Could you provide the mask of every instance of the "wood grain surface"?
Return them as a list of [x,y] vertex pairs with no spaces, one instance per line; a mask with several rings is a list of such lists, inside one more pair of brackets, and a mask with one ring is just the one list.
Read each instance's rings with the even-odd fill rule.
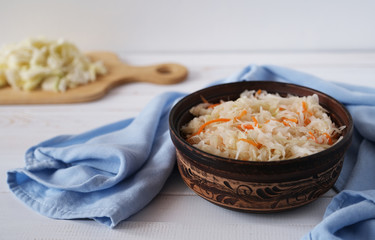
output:
[[143,82],[137,82],[116,87],[109,92],[107,96],[97,101],[72,104],[49,104],[35,105],[25,104],[0,106],[0,149],[1,153],[0,166],[0,209],[0,239],[57,239],[62,240],[101,239],[134,239],[138,240],[151,239],[173,240],[178,239],[214,239],[289,240],[299,239],[322,220],[325,210],[335,193],[331,191],[325,194],[309,205],[288,212],[268,214],[253,214],[234,211],[217,206],[199,197],[184,184],[178,172],[174,171],[159,195],[145,208],[112,230],[89,219],[71,220],[58,220],[45,217],[27,207],[10,192],[6,183],[6,174],[8,170],[24,166],[24,153],[30,147],[55,136],[65,134],[78,134],[110,123],[137,116],[154,97],[167,91],[192,92],[198,90],[219,79],[225,78],[251,64],[275,64],[306,72],[333,82],[340,82],[375,87],[375,52],[295,52],[207,53],[140,53],[116,52],[131,65],[145,66],[158,62],[178,62],[189,68],[189,75],[186,80],[177,84],[167,85],[150,84]]
[[96,81],[70,89],[68,89],[64,92],[58,92],[37,90],[33,91],[23,91],[11,88],[11,87],[0,88],[0,104],[50,104],[69,103],[86,102],[96,100],[104,96],[113,88],[119,85],[130,82],[147,82],[155,84],[172,84],[180,82],[186,79],[188,72],[184,66],[174,63],[167,63],[144,66],[134,66],[123,63],[114,53],[108,52],[92,52],[87,54],[93,61],[102,61],[107,69],[108,73],[104,75],[99,75]]

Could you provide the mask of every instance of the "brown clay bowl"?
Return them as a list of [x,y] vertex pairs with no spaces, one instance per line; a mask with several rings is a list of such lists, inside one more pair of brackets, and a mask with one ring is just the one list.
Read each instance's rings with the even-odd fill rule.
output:
[[[252,82],[241,82],[218,85],[206,88],[188,95],[179,101],[170,112],[169,123],[171,138],[176,148],[178,168],[184,182],[198,195],[211,202],[228,208],[253,212],[274,212],[291,209],[310,203],[326,192],[334,185],[341,171],[345,152],[350,144],[353,130],[353,125],[351,115],[341,103],[329,96],[316,90],[292,84],[263,81],[256,81]],[[289,94],[300,96],[317,94],[323,107],[327,109],[332,120],[339,126],[345,125],[346,127],[342,133],[343,139],[331,147],[318,153],[304,157],[292,159],[266,162],[244,161],[221,157],[210,154],[194,147],[187,142],[179,129],[194,117],[189,112],[190,108],[202,102],[201,96],[213,103],[223,100],[235,100],[245,89],[252,90],[262,89],[272,93],[278,93],[282,96]]]

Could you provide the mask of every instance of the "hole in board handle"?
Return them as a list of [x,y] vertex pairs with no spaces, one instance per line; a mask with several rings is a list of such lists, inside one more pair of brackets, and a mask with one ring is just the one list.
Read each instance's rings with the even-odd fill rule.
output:
[[156,71],[161,74],[170,74],[172,72],[170,68],[167,66],[161,66],[157,68]]

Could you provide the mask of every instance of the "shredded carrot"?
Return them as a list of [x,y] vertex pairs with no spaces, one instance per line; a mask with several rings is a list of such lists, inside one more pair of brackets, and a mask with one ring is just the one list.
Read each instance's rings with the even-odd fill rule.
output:
[[282,123],[286,126],[290,126],[290,123],[289,125],[288,121],[296,123],[298,123],[298,120],[296,119],[283,118],[282,121]]
[[279,107],[280,112],[281,111],[285,110],[285,108],[281,107]]
[[236,121],[240,119],[242,117],[247,114],[247,111],[245,110],[243,110],[238,116],[234,118],[234,121]]
[[308,111],[308,107],[306,102],[304,101],[302,101],[303,113],[305,114],[306,113],[310,115],[311,117],[313,115],[312,112]]
[[248,143],[258,148],[259,149],[262,145],[258,143],[255,142],[255,141],[247,139],[242,138],[240,139],[239,140],[239,141],[243,141]]
[[263,123],[266,124],[272,121],[282,122],[282,120],[272,119],[274,118],[270,119]]
[[200,97],[203,103],[209,104],[208,108],[213,108],[221,104],[222,103],[212,104],[207,101],[209,100],[206,100],[201,94]]
[[308,107],[307,108],[307,103],[304,101],[302,101],[303,112],[306,112]]
[[250,130],[255,128],[250,124],[246,124],[242,126],[245,127],[243,128]]
[[[254,129],[254,127],[250,124],[244,124],[243,126],[242,124],[242,127],[248,130]],[[239,125],[240,126],[241,128],[241,125]]]
[[312,132],[311,131],[308,132],[310,135],[311,136],[307,139],[311,139],[315,141],[316,142],[317,142],[316,138]]
[[254,121],[256,128],[258,126],[258,122],[256,118],[254,117],[252,117],[253,123]]
[[304,122],[305,126],[309,124],[311,121],[310,119],[306,118],[305,117]]
[[323,133],[323,134],[328,140],[328,144],[330,145],[334,144],[333,143],[331,136],[327,133]]
[[203,103],[209,103],[201,94],[200,97]]
[[312,121],[306,117],[306,113],[310,115],[310,116],[314,115],[309,111],[308,110],[307,103],[304,101],[302,101],[302,104],[304,116],[304,124],[305,126],[309,124]]
[[256,93],[258,95],[260,95],[262,91],[261,89],[258,89]]
[[236,128],[240,129],[239,130],[243,131],[242,125],[240,124],[236,125]]
[[298,119],[284,119],[290,121],[291,121],[295,123],[298,123]]
[[219,103],[215,104],[212,104],[207,107],[209,108],[213,108],[221,104]]
[[231,120],[232,119],[223,118],[219,118],[217,119],[211,120],[201,125],[197,132],[191,136],[194,136],[200,134],[204,129],[207,125],[217,122],[227,122]]

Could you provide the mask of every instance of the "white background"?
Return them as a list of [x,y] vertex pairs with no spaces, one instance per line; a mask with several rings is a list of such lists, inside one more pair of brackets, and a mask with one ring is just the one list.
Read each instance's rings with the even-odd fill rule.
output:
[[307,51],[324,50],[328,51],[345,50],[375,50],[375,1],[367,0],[319,0],[311,1],[289,0],[280,1],[272,0],[163,0],[152,1],[140,0],[51,0],[20,0],[10,1],[0,0],[0,45],[21,40],[27,37],[41,35],[53,38],[63,37],[74,42],[83,50],[105,50],[135,52],[160,51],[255,51],[283,50]]

